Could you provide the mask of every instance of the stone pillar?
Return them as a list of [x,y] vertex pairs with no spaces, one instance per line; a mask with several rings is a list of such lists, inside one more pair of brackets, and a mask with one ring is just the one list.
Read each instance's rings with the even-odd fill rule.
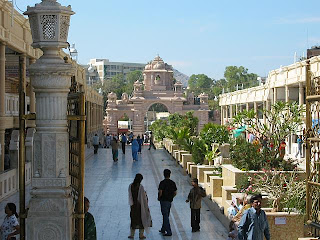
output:
[[277,89],[275,86],[273,89],[273,103],[274,105],[277,101]]
[[257,102],[253,102],[254,110],[254,112],[257,112],[258,111],[258,107]]
[[6,116],[5,115],[5,61],[6,63],[5,54],[5,47],[6,45],[2,43],[0,43],[0,117]]
[[6,61],[5,56],[5,46],[7,46],[3,43],[0,43],[0,149],[0,171],[4,171],[4,166],[5,146],[5,129],[3,121],[4,121],[5,113],[5,64]]
[[288,103],[289,103],[289,89],[288,85],[285,85],[285,102]]
[[238,106],[238,104],[235,104],[235,115],[237,115],[239,111]]
[[221,125],[224,125],[224,106],[221,106]]
[[299,105],[303,105],[304,103],[304,90],[303,83],[299,82]]
[[233,118],[233,105],[229,105],[230,117],[231,118]]
[[246,103],[246,111],[249,111],[250,110],[249,103]]
[[26,162],[33,162],[33,143],[35,131],[35,128],[28,128],[26,136],[25,146],[26,148]]
[[70,78],[75,74],[71,64],[66,63],[59,56],[58,49],[49,47],[44,49],[44,55],[35,63],[30,66],[30,75],[36,96],[36,131],[34,139],[34,155],[31,198],[29,205],[27,228],[27,239],[39,240],[50,239],[61,239],[72,240],[72,222],[73,207],[71,193],[69,169],[69,137],[67,125],[67,98],[71,82]]

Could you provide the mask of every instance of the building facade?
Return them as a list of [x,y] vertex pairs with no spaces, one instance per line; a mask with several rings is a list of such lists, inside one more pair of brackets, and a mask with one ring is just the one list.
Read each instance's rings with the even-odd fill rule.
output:
[[106,79],[110,79],[115,76],[119,74],[123,74],[125,78],[127,74],[132,71],[138,70],[143,71],[146,64],[137,63],[121,62],[111,62],[107,59],[91,59],[88,65],[88,68],[93,67],[98,73],[101,82],[102,82]]
[[[305,93],[307,73],[306,70],[306,60],[304,60],[269,72],[268,76],[264,85],[233,92],[219,95],[219,104],[221,108],[221,124],[224,125],[232,121],[232,118],[240,111],[253,109],[256,111],[264,109],[270,109],[271,105],[278,101],[290,102],[295,101],[301,105],[305,105],[306,93]],[[306,126],[302,126],[302,129],[297,129],[297,133],[288,138],[286,152],[289,156],[294,157],[298,147],[296,141],[297,135],[302,134],[302,130]],[[312,76],[320,76],[320,56],[316,56],[309,59],[310,61],[310,68]],[[260,114],[260,121],[266,122],[265,117]]]
[[106,111],[107,115],[104,121],[104,129],[106,133],[118,134],[118,120],[125,116],[127,116],[132,122],[133,129],[132,130],[135,135],[142,134],[146,131],[144,122],[147,117],[147,113],[151,106],[155,104],[163,104],[169,113],[178,113],[183,114],[189,111],[194,111],[194,116],[198,117],[199,120],[198,131],[208,122],[208,114],[209,110],[208,105],[208,94],[202,94],[198,97],[200,101],[195,103],[193,93],[191,93],[186,97],[184,97],[182,89],[182,83],[178,82],[174,83],[172,66],[165,63],[158,55],[154,60],[146,65],[143,72],[143,83],[137,80],[134,85],[134,90],[131,98],[129,98],[128,94],[124,93],[121,100],[117,100],[117,97],[115,93],[109,93],[108,98],[108,103]]

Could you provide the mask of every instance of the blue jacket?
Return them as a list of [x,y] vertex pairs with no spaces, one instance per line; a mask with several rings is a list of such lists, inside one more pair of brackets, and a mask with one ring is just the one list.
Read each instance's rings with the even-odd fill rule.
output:
[[268,240],[270,240],[270,236],[269,227],[267,219],[265,212],[261,210],[259,215],[257,214],[255,209],[252,206],[251,208],[245,211],[240,221],[240,223],[238,227],[238,239],[241,240],[264,240],[263,235]]

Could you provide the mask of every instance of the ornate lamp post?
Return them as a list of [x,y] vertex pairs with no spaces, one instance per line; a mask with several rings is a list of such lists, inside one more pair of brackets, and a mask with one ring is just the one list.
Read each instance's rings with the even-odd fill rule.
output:
[[39,48],[43,51],[43,56],[30,66],[30,75],[36,96],[36,131],[34,143],[35,148],[34,155],[31,197],[29,206],[27,226],[27,239],[37,240],[54,239],[72,239],[73,226],[72,225],[72,199],[70,195],[70,180],[68,162],[69,164],[69,140],[67,126],[67,97],[71,82],[71,76],[74,75],[75,70],[60,57],[60,49],[68,46],[67,40],[70,20],[70,16],[74,14],[70,6],[66,7],[62,6],[55,0],[42,0],[42,2],[33,7],[29,7],[24,14],[29,16],[29,20],[33,39],[32,47]]

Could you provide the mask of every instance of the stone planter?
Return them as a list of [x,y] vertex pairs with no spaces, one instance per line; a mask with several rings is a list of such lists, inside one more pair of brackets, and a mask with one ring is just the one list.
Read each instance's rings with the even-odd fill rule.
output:
[[304,221],[303,216],[296,213],[278,212],[266,212],[267,217],[270,229],[271,239],[277,240],[288,239],[296,239],[304,237]]

